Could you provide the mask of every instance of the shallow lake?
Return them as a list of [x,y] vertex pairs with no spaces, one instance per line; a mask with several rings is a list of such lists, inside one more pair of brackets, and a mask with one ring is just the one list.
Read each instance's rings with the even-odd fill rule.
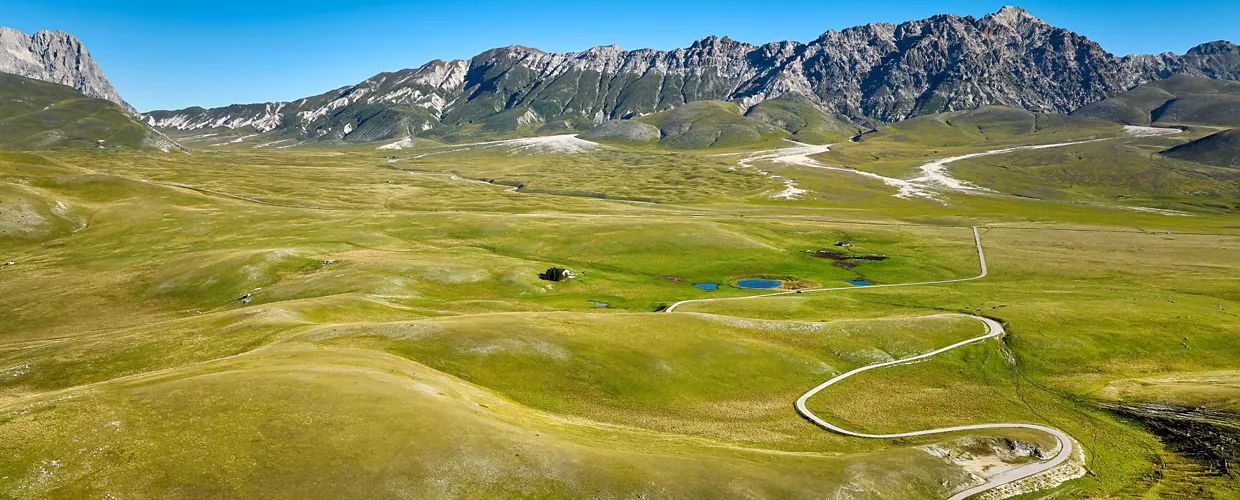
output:
[[710,283],[697,283],[692,285],[695,287],[702,290],[711,291],[717,290],[719,286],[718,284]]
[[741,288],[752,289],[766,289],[777,288],[783,283],[778,280],[758,279],[747,279],[738,281],[736,285]]
[[858,286],[869,286],[873,284],[873,283],[868,281],[862,280],[845,280],[845,282]]

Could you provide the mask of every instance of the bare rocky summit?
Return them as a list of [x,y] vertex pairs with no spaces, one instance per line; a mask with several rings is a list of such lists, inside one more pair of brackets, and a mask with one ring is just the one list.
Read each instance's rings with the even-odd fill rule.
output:
[[30,35],[11,28],[0,27],[0,72],[7,73],[68,86],[78,90],[87,96],[109,100],[133,113],[133,108],[121,98],[80,40],[71,34],[60,31],[40,31]]
[[1205,43],[1183,55],[1165,54],[1116,57],[1085,37],[1047,23],[1019,8],[1007,7],[977,19],[948,14],[899,24],[874,24],[828,32],[808,43],[786,41],[755,45],[712,36],[672,51],[601,46],[580,52],[550,53],[519,46],[491,49],[468,60],[434,61],[416,69],[380,74],[360,83],[292,102],[148,112],[143,117],[149,125],[175,132],[241,128],[302,140],[340,140],[356,142],[430,135],[450,136],[463,131],[557,133],[587,130],[605,121],[644,115],[703,100],[733,101],[746,109],[763,101],[788,96],[809,101],[827,113],[844,115],[859,123],[893,122],[929,113],[999,105],[1067,112],[1128,90],[1145,82],[1182,74],[1232,80],[1240,79],[1240,59],[1235,45],[1224,41]]

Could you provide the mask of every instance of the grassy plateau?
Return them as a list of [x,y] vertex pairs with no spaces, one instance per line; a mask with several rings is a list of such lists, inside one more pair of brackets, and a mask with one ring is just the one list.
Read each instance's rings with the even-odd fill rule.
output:
[[[848,429],[878,433],[996,422],[1047,424],[1072,436],[1075,456],[1060,478],[985,498],[1240,498],[1240,172],[1156,154],[1211,133],[1197,128],[1172,136],[1136,137],[1103,120],[993,108],[912,119],[859,137],[825,115],[806,119],[793,102],[772,104],[753,117],[709,101],[640,118],[642,139],[570,153],[420,142],[415,149],[203,147],[186,153],[125,150],[0,152],[0,466],[0,498],[946,498],[1010,467],[1052,455],[1053,437],[1026,429],[997,429],[894,439],[862,439],[828,432],[799,417],[792,403],[808,389],[847,370],[934,350],[985,333],[983,323],[944,312],[985,316],[1002,322],[1008,333],[915,363],[866,372],[821,392],[807,403],[816,414]],[[1081,142],[950,162],[946,172],[978,189],[938,191],[935,197],[897,196],[900,187],[867,174],[909,180],[928,161],[1019,146]],[[769,278],[843,290],[668,306],[680,300],[754,295],[731,284],[742,278]],[[774,160],[756,150],[794,146],[783,137],[838,144],[801,163]],[[978,227],[989,268],[985,279],[907,287],[852,286],[846,279],[881,285],[972,278],[980,272],[972,227]],[[570,269],[577,277],[552,283],[537,276],[552,266]]]

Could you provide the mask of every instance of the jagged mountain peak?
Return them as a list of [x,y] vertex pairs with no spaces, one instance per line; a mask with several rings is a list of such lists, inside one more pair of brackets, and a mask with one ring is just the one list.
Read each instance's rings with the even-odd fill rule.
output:
[[1240,80],[1240,47],[1230,41],[1220,40],[1204,43],[1189,49],[1183,58],[1185,65],[1192,67],[1200,75],[1215,78],[1234,80]]
[[692,43],[690,47],[692,49],[722,48],[733,47],[752,47],[752,45],[732,39],[726,35],[721,37],[714,35],[709,35]]
[[613,44],[608,45],[601,45],[593,47],[584,52],[594,54],[611,54],[625,52],[619,45]]
[[1046,24],[1045,22],[1031,14],[1026,10],[1020,7],[1009,5],[1005,5],[997,12],[985,15],[983,19],[989,18],[994,21],[1014,28],[1023,24],[1030,23],[1037,23]]
[[1230,41],[1224,40],[1217,40],[1200,44],[1188,50],[1186,54],[1193,55],[1233,54],[1240,53],[1240,47]]
[[29,35],[19,30],[7,27],[0,27],[0,72],[7,73],[64,85],[74,88],[88,96],[109,100],[132,112],[133,108],[120,97],[82,42],[74,35],[61,31],[39,31]]

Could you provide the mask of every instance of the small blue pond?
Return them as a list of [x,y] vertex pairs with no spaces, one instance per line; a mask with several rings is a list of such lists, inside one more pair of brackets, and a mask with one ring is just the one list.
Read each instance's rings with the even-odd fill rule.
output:
[[853,279],[855,280],[844,280],[848,283],[858,286],[869,286],[874,284],[868,281],[862,280]]
[[692,285],[695,286],[693,287],[703,290],[709,291],[713,291],[718,289],[719,285],[714,283],[697,283]]
[[778,280],[760,279],[747,279],[738,281],[736,285],[741,288],[752,289],[766,289],[777,288],[783,283]]
[[602,302],[594,300],[589,300],[587,301],[598,307],[609,307],[609,304],[605,302]]

